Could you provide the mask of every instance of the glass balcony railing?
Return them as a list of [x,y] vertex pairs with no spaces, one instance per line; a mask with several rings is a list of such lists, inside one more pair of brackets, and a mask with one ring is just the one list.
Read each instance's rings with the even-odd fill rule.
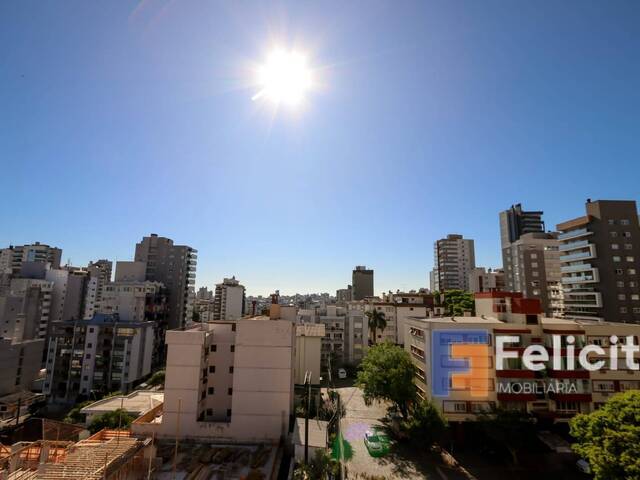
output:
[[589,245],[589,241],[585,240],[580,240],[582,241],[577,241],[564,244],[560,244],[559,251],[567,251],[574,250],[578,248],[583,248],[588,246]]
[[582,236],[591,235],[592,233],[585,228],[581,228],[581,229],[572,230],[561,234],[558,236],[558,240],[565,240],[573,238],[581,237]]
[[591,251],[587,251],[589,252],[581,252],[573,254],[562,256],[559,257],[560,261],[563,262],[567,262],[588,258],[594,257],[596,256],[592,255]]

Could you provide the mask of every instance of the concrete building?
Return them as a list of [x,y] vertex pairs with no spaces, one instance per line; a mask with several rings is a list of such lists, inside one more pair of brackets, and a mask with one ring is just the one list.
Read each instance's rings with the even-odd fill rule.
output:
[[117,314],[110,315],[98,314],[89,320],[73,320],[54,323],[47,350],[47,371],[43,391],[52,402],[73,403],[80,398],[89,398],[92,391],[104,394],[118,390],[125,392],[130,391],[135,382],[150,374],[154,350],[156,326],[154,322],[125,322],[120,320]]
[[33,383],[38,376],[40,369],[44,340],[40,339],[18,340],[0,337],[0,396],[8,395],[16,392],[31,390]]
[[191,293],[195,284],[197,257],[197,251],[190,246],[174,245],[173,240],[152,234],[136,245],[134,261],[145,263],[145,276],[144,280],[160,282],[166,287],[168,294],[169,315],[168,320],[169,328],[180,328],[189,324],[192,320],[193,308],[193,297]]
[[92,403],[81,409],[80,413],[85,415],[85,424],[89,425],[95,417],[121,409],[125,410],[130,416],[137,417],[155,408],[163,403],[164,399],[164,393],[150,390],[137,390],[127,395],[118,395],[105,398]]
[[206,286],[204,286],[199,288],[196,294],[196,300],[213,300],[214,298],[214,291],[209,290]]
[[39,279],[23,278],[10,278],[4,289],[0,290],[0,337],[11,338],[17,341],[36,339],[46,339],[50,320],[51,294],[53,286],[51,282]]
[[349,285],[344,289],[338,289],[336,292],[336,303],[339,305],[343,305],[348,302],[353,300],[353,290],[351,285]]
[[434,243],[434,265],[432,290],[436,291],[455,290],[453,289],[469,291],[469,274],[475,267],[475,257],[474,240],[470,239],[464,239],[462,235],[454,234],[449,234],[446,238],[438,240]]
[[[575,320],[544,317],[539,299],[524,299],[520,293],[506,292],[476,293],[476,317],[437,317],[407,320],[405,327],[405,350],[409,353],[417,369],[415,381],[420,396],[429,399],[439,407],[449,422],[474,421],[479,413],[487,412],[496,407],[526,411],[536,416],[540,422],[565,422],[577,413],[587,413],[599,408],[614,392],[640,388],[640,371],[622,368],[623,360],[618,361],[619,369],[613,368],[607,355],[603,369],[595,371],[586,370],[575,360],[581,349],[589,345],[608,347],[610,335],[615,335],[620,339],[632,336],[637,347],[640,326],[585,320]],[[476,371],[486,370],[486,383],[480,374],[466,379],[435,378],[432,365],[442,363],[437,354],[450,356],[449,350],[434,353],[432,340],[439,331],[451,337],[471,343],[487,345],[488,358],[470,357]],[[508,343],[506,350],[521,352],[530,345],[541,347],[549,353],[549,359],[542,374],[524,367],[521,358],[506,359],[502,369],[498,368],[495,353],[496,337],[502,335],[515,336],[517,341]],[[560,338],[559,363],[553,361],[554,337]],[[445,381],[448,388],[446,395],[434,395],[439,381]],[[589,353],[589,361],[593,362],[602,357]],[[569,356],[575,365],[573,369],[567,368]],[[575,346],[575,356],[567,349],[567,345]],[[637,362],[640,357],[636,351],[633,355]],[[465,335],[473,335],[465,340]]]
[[367,269],[366,266],[356,266],[352,273],[352,300],[361,300],[374,295],[374,271],[371,269]]
[[13,274],[18,274],[24,262],[30,262],[49,263],[51,268],[56,269],[60,268],[62,250],[56,247],[52,247],[48,245],[35,242],[34,244],[26,245],[13,246],[0,250],[0,273],[9,268]]
[[306,372],[311,372],[311,385],[317,385],[320,383],[321,371],[321,360],[322,340],[325,335],[325,324],[307,324],[296,325],[296,343],[294,373],[295,381],[296,386],[304,383],[305,376]]
[[90,262],[86,269],[89,275],[89,279],[86,287],[86,291],[84,303],[84,313],[83,318],[88,319],[92,318],[94,314],[98,312],[102,298],[105,286],[111,281],[112,275],[112,261],[101,259],[94,262]]
[[494,291],[505,291],[505,275],[503,269],[493,269],[489,268],[488,270],[484,267],[478,267],[473,269],[469,275],[469,284],[470,292],[475,293]]
[[293,322],[267,317],[253,317],[230,322],[218,322],[203,324],[184,330],[167,331],[168,354],[163,405],[150,422],[136,421],[135,432],[155,434],[157,438],[176,438],[232,443],[253,442],[276,443],[289,432],[291,415],[293,410],[295,329]]
[[560,256],[558,234],[554,233],[526,233],[503,249],[503,257],[505,272],[505,290],[515,292],[520,292],[527,298],[535,298],[539,299],[547,316],[561,316],[562,310],[562,294],[560,266]]
[[230,278],[224,278],[223,282],[216,285],[214,305],[214,321],[228,321],[240,319],[245,315],[245,287],[234,277]]
[[543,211],[524,211],[521,204],[516,204],[509,209],[500,213],[499,215],[501,238],[501,245],[502,251],[511,244],[517,241],[522,235],[530,233],[545,233],[545,225],[542,219]]
[[586,204],[586,215],[557,225],[560,232],[560,255],[565,316],[572,318],[582,318],[603,319],[611,322],[640,323],[640,231],[636,201],[617,201],[601,200],[592,202],[588,200]]

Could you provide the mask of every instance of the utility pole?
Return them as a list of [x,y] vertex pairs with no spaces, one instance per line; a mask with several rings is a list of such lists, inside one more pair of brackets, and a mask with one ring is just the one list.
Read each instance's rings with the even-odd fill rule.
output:
[[307,388],[307,405],[305,417],[305,441],[304,460],[305,464],[308,464],[309,434],[309,421],[311,402],[311,372],[306,370],[304,381]]

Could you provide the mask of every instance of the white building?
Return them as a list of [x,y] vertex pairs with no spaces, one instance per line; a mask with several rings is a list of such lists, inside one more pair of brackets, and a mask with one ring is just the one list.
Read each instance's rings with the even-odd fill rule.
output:
[[216,285],[214,305],[214,321],[227,321],[240,319],[244,316],[245,310],[245,287],[238,282],[234,277],[230,278],[224,278],[223,282]]
[[454,234],[449,234],[446,238],[438,240],[434,243],[434,264],[432,290],[437,291],[442,291],[455,289],[469,291],[469,274],[475,267],[475,257],[474,240],[470,239],[464,239],[462,235]]

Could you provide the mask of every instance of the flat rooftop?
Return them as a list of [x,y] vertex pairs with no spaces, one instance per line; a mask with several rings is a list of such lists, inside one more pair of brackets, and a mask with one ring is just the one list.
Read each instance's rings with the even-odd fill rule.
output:
[[126,396],[116,396],[103,399],[93,403],[81,409],[81,413],[86,414],[92,414],[109,412],[122,408],[126,411],[139,414],[147,411],[163,403],[164,399],[164,393],[153,391],[137,390]]

